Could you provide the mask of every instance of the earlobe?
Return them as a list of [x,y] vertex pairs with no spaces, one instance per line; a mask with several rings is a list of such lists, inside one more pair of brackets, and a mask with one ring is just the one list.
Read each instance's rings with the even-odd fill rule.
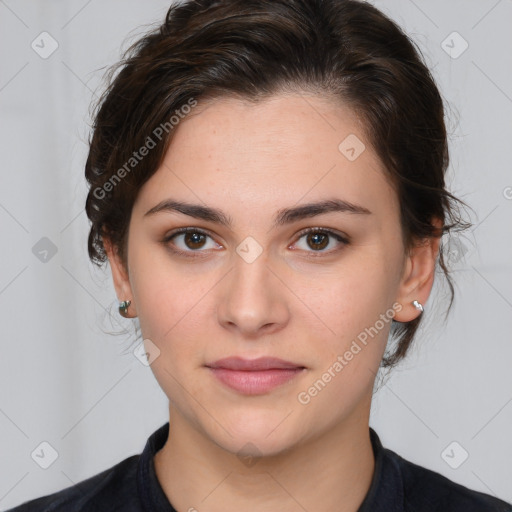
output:
[[117,296],[119,300],[119,305],[118,307],[120,315],[126,318],[132,318],[137,316],[130,282],[128,272],[123,262],[120,257],[117,249],[108,238],[103,237],[103,243],[109,262],[111,268],[113,281]]
[[[395,320],[402,322],[408,322],[416,318],[423,313],[425,304],[430,294],[433,285],[437,258],[439,250],[440,240],[440,236],[425,239],[410,249],[404,265],[404,270],[401,281],[397,301],[403,305],[402,310],[395,315]],[[440,227],[439,222],[435,222],[436,227]]]

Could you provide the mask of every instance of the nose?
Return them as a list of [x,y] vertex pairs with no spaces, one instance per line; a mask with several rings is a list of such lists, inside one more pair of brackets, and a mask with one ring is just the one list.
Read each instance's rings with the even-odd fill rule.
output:
[[270,265],[264,253],[255,260],[249,263],[237,255],[234,258],[234,267],[224,278],[219,289],[220,296],[218,301],[217,314],[219,323],[226,329],[241,337],[255,339],[263,335],[272,334],[284,328],[289,321],[290,314],[287,299],[286,287],[279,275]]

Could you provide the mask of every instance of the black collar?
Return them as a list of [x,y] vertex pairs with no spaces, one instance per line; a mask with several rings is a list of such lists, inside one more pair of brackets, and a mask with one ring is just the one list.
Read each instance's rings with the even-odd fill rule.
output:
[[383,447],[381,442],[376,432],[370,426],[370,437],[373,449],[375,460],[375,466],[373,478],[368,492],[363,502],[357,512],[400,512],[404,510],[404,488],[400,469],[397,464],[395,458],[390,456],[391,452]]

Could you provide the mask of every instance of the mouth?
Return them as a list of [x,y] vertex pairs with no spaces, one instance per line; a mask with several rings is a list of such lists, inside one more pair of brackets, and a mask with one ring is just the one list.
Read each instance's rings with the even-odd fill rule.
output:
[[259,395],[267,393],[275,388],[288,382],[307,369],[302,365],[276,358],[264,357],[256,359],[250,360],[237,357],[229,357],[214,362],[206,365],[206,366],[219,381],[231,389],[246,395]]
[[262,357],[250,360],[239,357],[227,357],[206,365],[207,367],[215,369],[221,368],[222,369],[237,371],[257,371],[274,370],[304,369],[304,366],[277,358],[269,357]]

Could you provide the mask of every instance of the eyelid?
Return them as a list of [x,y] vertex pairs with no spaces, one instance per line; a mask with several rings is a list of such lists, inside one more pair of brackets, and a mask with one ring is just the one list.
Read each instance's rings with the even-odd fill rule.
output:
[[189,232],[197,233],[201,234],[206,235],[213,239],[214,235],[210,231],[206,229],[193,226],[187,226],[185,227],[177,228],[166,234],[163,241],[167,241],[171,239],[175,236]]
[[326,228],[320,226],[316,227],[312,227],[306,228],[300,231],[296,234],[297,240],[306,234],[319,232],[334,236],[340,239],[346,243],[350,243],[350,237],[343,233],[330,228]]

